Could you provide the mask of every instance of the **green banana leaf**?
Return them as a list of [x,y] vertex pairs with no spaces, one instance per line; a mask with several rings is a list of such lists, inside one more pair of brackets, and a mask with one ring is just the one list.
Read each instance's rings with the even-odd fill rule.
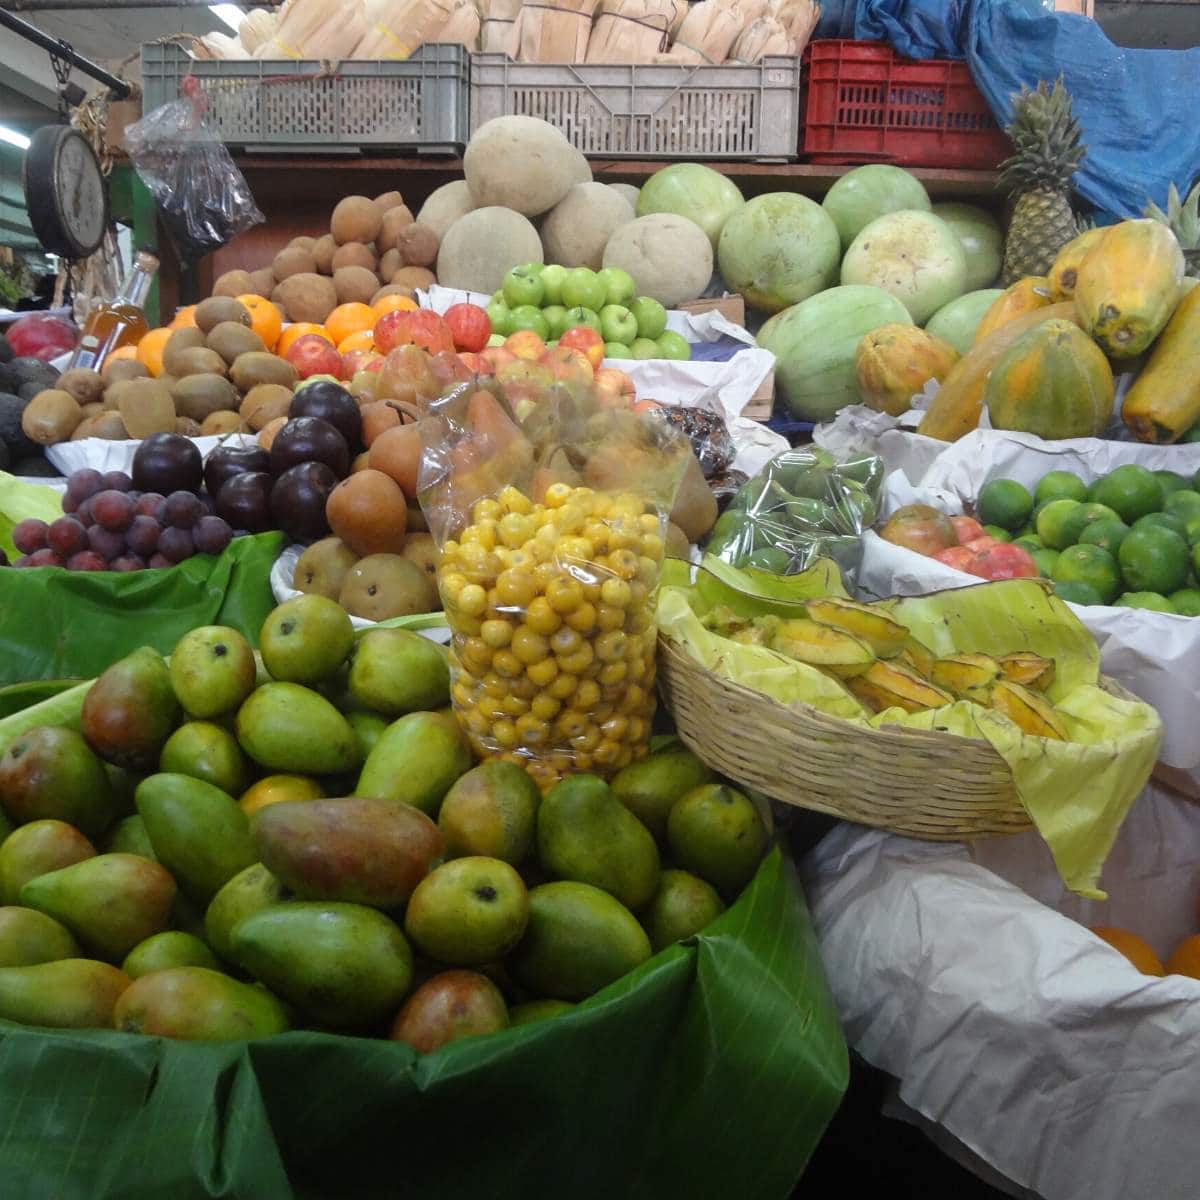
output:
[[103,572],[69,572],[60,568],[6,569],[0,577],[0,684],[55,678],[93,678],[109,665],[143,644],[168,654],[181,635],[198,625],[220,623],[239,629],[256,646],[259,629],[274,604],[268,576],[282,544],[282,533],[272,532],[234,539],[220,556],[197,555],[172,568],[125,573]]
[[19,554],[11,540],[13,528],[23,520],[34,518],[50,523],[62,515],[62,496],[57,490],[43,485],[28,483],[7,472],[0,471],[0,547],[12,562]]
[[0,1023],[0,1170],[6,1200],[120,1200],[252,1197],[267,1200],[366,1200],[429,1196],[444,1200],[616,1200],[729,1200],[780,1200],[789,1195],[847,1087],[847,1053],[803,899],[790,862],[775,848],[741,898],[702,934],[663,952],[572,1011],[553,1019],[450,1045],[423,1058],[398,1043],[301,1032],[250,1043],[187,1043],[113,1033],[47,1032]]

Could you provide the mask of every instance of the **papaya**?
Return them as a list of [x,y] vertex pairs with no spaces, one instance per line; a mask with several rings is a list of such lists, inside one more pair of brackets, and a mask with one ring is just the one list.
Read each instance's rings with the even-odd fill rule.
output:
[[1143,443],[1174,443],[1200,420],[1200,371],[1196,368],[1200,359],[1200,289],[1192,289],[1182,300],[1151,352],[1147,364],[1126,395],[1122,410],[1122,418],[1133,436]]
[[984,396],[993,428],[1029,433],[1048,439],[1100,436],[1112,415],[1115,390],[1113,374],[1105,355],[1087,335],[1069,321],[1049,320],[1023,334],[1006,350],[989,375]]
[[1061,248],[1047,277],[1053,302],[1058,303],[1073,297],[1079,268],[1086,254],[1097,244],[1108,230],[1102,227],[1088,230],[1078,235]]
[[1035,310],[1015,318],[982,342],[978,342],[949,372],[917,429],[918,434],[945,441],[955,441],[977,428],[983,411],[984,393],[989,374],[1000,358],[1022,334],[1048,320],[1059,319],[1081,324],[1073,303],[1064,303]]
[[1052,303],[1050,282],[1046,277],[1030,276],[1019,280],[1004,290],[986,311],[976,329],[974,345],[978,345],[998,330],[1017,318],[1046,307]]
[[859,342],[855,357],[857,383],[864,402],[873,409],[897,416],[909,410],[912,396],[920,392],[929,379],[942,380],[960,356],[951,345],[916,326],[893,322],[867,333]]
[[1172,230],[1152,219],[1127,220],[1111,227],[1084,258],[1078,269],[1074,300],[1083,328],[1111,357],[1132,358],[1148,348],[1167,323],[1181,298],[1185,263],[1182,250]]

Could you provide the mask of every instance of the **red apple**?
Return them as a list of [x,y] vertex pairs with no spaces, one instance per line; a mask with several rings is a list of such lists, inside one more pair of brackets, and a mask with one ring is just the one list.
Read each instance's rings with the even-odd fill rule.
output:
[[560,345],[549,349],[540,357],[539,362],[552,370],[556,379],[566,383],[585,385],[591,383],[594,378],[594,371],[591,363],[580,351]]
[[337,379],[345,378],[342,358],[328,340],[318,334],[308,334],[299,338],[289,346],[285,354],[285,359],[295,367],[300,377],[305,378],[315,375],[330,375]]
[[385,353],[403,345],[413,345],[423,348],[432,354],[455,351],[454,343],[449,329],[442,317],[430,310],[422,309],[414,311],[397,310],[386,314],[374,326],[374,344]]
[[516,356],[504,346],[497,346],[484,349],[478,357],[491,365],[494,371],[506,363],[516,361]]
[[443,391],[457,384],[471,382],[474,373],[462,361],[459,355],[452,352],[441,352],[433,356],[429,365],[432,375]]
[[496,374],[497,382],[502,386],[504,394],[510,405],[515,406],[522,399],[540,402],[554,385],[555,379],[553,372],[550,368],[540,363],[521,359],[517,359],[498,368]]
[[625,372],[617,368],[609,367],[603,367],[596,371],[596,383],[608,386],[625,396],[632,402],[637,394],[633,379]]
[[478,353],[470,352],[461,352],[458,357],[470,371],[480,376],[490,376],[494,374],[494,368],[491,362]]
[[547,349],[545,343],[537,333],[531,330],[523,330],[508,336],[503,347],[517,358],[536,362]]
[[497,1032],[508,1027],[508,1012],[502,994],[491,980],[478,972],[466,970],[452,970],[438,973],[414,991],[396,1017],[391,1030],[391,1039],[404,1042],[420,1053],[430,1053],[445,1044],[460,1038]]
[[558,340],[559,346],[577,350],[584,354],[594,369],[600,368],[604,355],[604,340],[598,332],[586,326],[578,326],[566,331]]
[[492,326],[485,310],[477,305],[466,303],[462,303],[451,306],[445,313],[444,319],[458,351],[478,352],[486,346],[492,332]]

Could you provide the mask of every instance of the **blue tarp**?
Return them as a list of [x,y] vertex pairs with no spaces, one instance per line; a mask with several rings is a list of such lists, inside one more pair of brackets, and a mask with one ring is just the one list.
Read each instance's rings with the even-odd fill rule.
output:
[[[1139,216],[1149,198],[1164,206],[1171,181],[1184,192],[1200,172],[1200,48],[1185,50],[1128,49],[1115,46],[1095,22],[1079,15],[1044,12],[1038,0],[857,0],[855,38],[887,41],[900,53],[913,58],[965,58],[976,83],[1001,125],[1011,120],[1011,97],[1022,88],[1062,75],[1089,151],[1074,180],[1077,192],[1102,215],[1120,217]],[[844,26],[843,14],[853,0],[838,8],[838,23]]]

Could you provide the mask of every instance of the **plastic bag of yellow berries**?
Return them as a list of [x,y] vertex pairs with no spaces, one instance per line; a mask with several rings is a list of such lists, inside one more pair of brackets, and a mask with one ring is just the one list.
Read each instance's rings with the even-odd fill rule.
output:
[[656,631],[653,600],[664,552],[667,518],[691,448],[684,436],[661,420],[587,386],[554,384],[534,377],[463,384],[432,404],[422,427],[421,506],[441,552],[437,584],[451,631],[452,705],[477,754],[518,763],[544,788],[570,773],[584,771],[607,776],[647,754],[655,705]]

